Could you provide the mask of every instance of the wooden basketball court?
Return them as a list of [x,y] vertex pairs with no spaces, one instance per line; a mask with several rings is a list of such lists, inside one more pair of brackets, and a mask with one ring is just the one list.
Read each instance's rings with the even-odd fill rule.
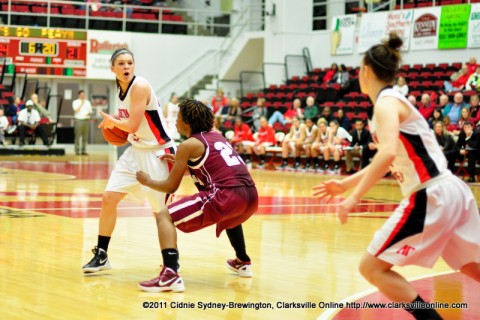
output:
[[[155,277],[160,270],[161,258],[154,220],[147,205],[124,201],[119,209],[119,217],[109,250],[112,269],[98,274],[84,275],[80,267],[92,257],[90,250],[96,245],[99,212],[102,193],[115,160],[114,148],[106,152],[104,147],[86,157],[1,157],[0,169],[0,319],[196,319],[202,317],[206,319],[381,319],[412,319],[401,309],[374,309],[372,303],[389,302],[361,277],[357,269],[359,261],[374,233],[383,223],[401,198],[397,184],[394,180],[384,180],[372,190],[357,208],[346,225],[340,225],[335,218],[335,203],[326,203],[312,197],[311,188],[330,176],[322,174],[252,170],[261,197],[259,211],[244,226],[248,251],[253,263],[254,278],[239,278],[225,267],[225,261],[235,256],[224,233],[217,240],[213,227],[190,234],[179,233],[181,274],[187,289],[182,293],[146,293],[139,290],[136,283]],[[479,319],[480,307],[478,296],[480,284],[451,271],[440,259],[432,270],[415,267],[398,268],[401,274],[412,280],[423,296],[434,303],[465,304],[438,310],[445,319]],[[189,177],[185,178],[176,196],[191,194],[195,189]],[[472,189],[479,200],[480,187],[472,184]]]

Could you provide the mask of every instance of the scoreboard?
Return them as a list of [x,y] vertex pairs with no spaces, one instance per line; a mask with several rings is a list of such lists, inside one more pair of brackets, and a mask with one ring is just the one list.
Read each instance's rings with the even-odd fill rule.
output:
[[87,71],[87,32],[57,29],[22,27],[9,27],[5,26],[0,28],[0,71],[3,66],[3,61],[6,60],[7,75],[13,73],[13,65],[15,65],[16,72],[42,76],[75,77],[85,78]]

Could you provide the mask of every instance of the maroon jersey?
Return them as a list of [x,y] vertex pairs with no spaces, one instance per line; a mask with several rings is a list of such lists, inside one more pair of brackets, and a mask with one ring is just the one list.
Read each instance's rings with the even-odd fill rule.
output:
[[205,150],[202,156],[194,161],[189,160],[188,165],[192,178],[195,184],[200,191],[205,190],[209,190],[217,188],[227,188],[251,186],[255,185],[242,159],[221,134],[212,130],[212,131],[193,134],[192,136],[202,142],[205,146]]

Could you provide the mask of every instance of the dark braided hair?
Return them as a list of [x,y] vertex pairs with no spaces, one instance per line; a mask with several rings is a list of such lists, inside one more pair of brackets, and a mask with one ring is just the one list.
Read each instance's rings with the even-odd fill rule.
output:
[[374,45],[366,52],[363,60],[364,64],[370,66],[373,70],[378,79],[387,83],[393,83],[398,72],[401,59],[401,55],[399,50],[403,43],[403,41],[395,32],[391,32],[388,40],[384,40],[381,44]]
[[214,115],[211,109],[206,106],[202,103],[196,100],[191,99],[187,99],[179,104],[179,111],[182,117],[183,121],[191,127],[191,134],[193,134],[211,130],[213,126],[214,119]]
[[[111,66],[113,66],[116,59],[119,55],[124,54],[128,54],[132,56],[133,62],[134,60],[134,56],[132,52],[126,48],[120,48],[116,50],[115,50],[112,55],[110,60],[111,64]],[[120,92],[121,90],[121,88],[118,79],[116,79],[116,82],[117,88]]]

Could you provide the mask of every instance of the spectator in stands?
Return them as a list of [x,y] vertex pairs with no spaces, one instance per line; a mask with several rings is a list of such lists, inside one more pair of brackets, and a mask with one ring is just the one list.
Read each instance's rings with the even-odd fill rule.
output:
[[342,127],[346,130],[348,131],[351,130],[352,126],[350,119],[345,115],[343,110],[341,109],[340,108],[337,112],[337,114],[336,118],[335,118],[340,125]]
[[413,95],[409,95],[407,99],[408,99],[408,101],[412,103],[412,104],[415,108],[417,105],[416,97]]
[[468,63],[466,63],[468,68],[468,75],[470,75],[474,73],[479,66],[477,63],[477,61],[476,57],[472,56],[470,58]]
[[311,147],[311,156],[313,159],[313,170],[316,171],[320,170],[320,167],[318,155],[321,154],[323,155],[324,148],[328,147],[327,146],[330,128],[328,127],[328,123],[325,118],[320,118],[317,123],[318,130],[316,138]]
[[463,107],[461,111],[461,116],[457,124],[457,131],[453,133],[457,135],[463,130],[463,127],[464,123],[468,122],[472,122],[470,123],[474,124],[474,122],[471,116],[470,109],[466,107]]
[[454,139],[452,134],[447,131],[443,122],[441,121],[435,121],[433,129],[435,137],[443,152],[447,160],[448,164],[448,169],[454,174],[454,170],[456,158],[456,152]]
[[268,122],[272,127],[276,122],[280,122],[283,126],[284,124],[292,122],[293,117],[297,116],[300,120],[304,118],[303,111],[301,107],[301,100],[297,98],[293,101],[291,109],[290,107],[283,115],[280,111],[275,111],[269,119]]
[[459,160],[463,161],[466,157],[468,161],[467,172],[470,176],[467,182],[475,182],[475,165],[478,157],[480,133],[475,133],[473,129],[473,124],[470,122],[465,122],[463,127],[463,131],[459,135],[456,145],[457,155]]
[[329,84],[340,84],[341,88],[345,88],[348,87],[350,75],[345,65],[344,64],[340,64],[337,71],[329,82]]
[[[242,110],[240,106],[239,100],[235,98],[232,98],[231,100],[230,107],[224,107],[221,109],[223,110],[227,108],[228,108],[227,114],[226,115],[226,119],[228,120],[232,120],[242,115]],[[223,118],[224,113],[225,112],[221,111],[221,114]]]
[[17,122],[17,118],[19,113],[24,107],[25,106],[21,104],[21,101],[19,97],[15,97],[13,103],[9,105],[5,113],[6,116],[11,118],[12,124],[14,124],[14,126]]
[[330,121],[334,120],[334,116],[331,111],[331,108],[327,106],[326,105],[323,109],[321,115],[320,113],[320,118],[324,118],[327,122],[328,123],[330,123]]
[[315,104],[315,100],[313,96],[308,96],[306,100],[306,106],[303,112],[305,119],[310,118],[314,120],[315,122],[318,116],[318,108]]
[[214,119],[214,125],[212,129],[220,133],[224,136],[225,136],[226,129],[225,128],[223,125],[223,120],[221,116],[216,116]]
[[247,147],[247,152],[248,156],[247,160],[249,161],[252,153],[254,152],[255,154],[260,156],[259,168],[263,168],[265,164],[266,147],[273,146],[276,144],[275,132],[273,128],[268,124],[266,117],[261,116],[260,121],[260,128],[257,137],[254,142]]
[[295,158],[293,169],[297,169],[300,165],[300,153],[302,149],[304,141],[306,137],[306,126],[304,123],[300,123],[299,117],[294,117],[292,121],[292,125],[289,133],[285,137],[282,143],[282,163],[279,169],[286,169],[288,165],[289,154],[292,153],[294,154]]
[[406,82],[406,80],[403,76],[399,76],[397,79],[396,83],[393,87],[393,89],[397,90],[399,92],[404,96],[407,96],[409,92],[409,88]]
[[332,63],[331,67],[325,74],[323,78],[323,82],[324,84],[328,84],[332,79],[337,72],[338,70],[338,66],[336,63]]
[[[244,123],[241,117],[237,117],[235,120],[234,130],[234,134],[231,140],[229,141],[234,148],[235,146],[235,148],[239,154],[243,154],[245,152],[245,148],[244,145],[248,144],[248,140],[249,141],[254,141],[253,135],[250,127],[248,124]],[[247,143],[242,143],[246,141]]]
[[3,107],[0,107],[0,145],[4,145],[4,136],[7,129],[9,125],[9,122],[7,118],[4,114],[4,110]]
[[352,136],[344,128],[340,127],[337,120],[331,120],[329,124],[330,129],[329,132],[329,137],[326,148],[324,148],[324,154],[323,152],[325,163],[324,170],[328,172],[332,165],[332,160],[331,162],[330,157],[333,153],[334,162],[333,173],[340,173],[340,159],[343,154],[343,146],[352,141]]
[[479,95],[475,94],[471,96],[470,97],[469,103],[470,107],[470,111],[473,123],[476,124],[480,119],[480,111],[479,113],[480,107],[479,105],[480,103]]
[[355,121],[355,127],[351,133],[352,139],[349,146],[345,151],[346,161],[346,173],[351,174],[355,173],[354,167],[353,156],[359,156],[363,161],[361,161],[361,168],[363,168],[369,164],[368,158],[366,163],[363,163],[364,159],[362,158],[362,154],[368,147],[371,137],[370,132],[365,128],[365,124],[360,118]]
[[480,89],[480,66],[478,66],[475,71],[475,72],[470,75],[467,81],[466,86],[466,90],[474,90],[479,93]]
[[420,103],[417,105],[419,106],[418,110],[423,117],[427,120],[431,117],[435,108],[435,103],[431,102],[431,99],[429,94],[426,93],[422,94],[422,95]]
[[457,125],[459,119],[460,119],[461,114],[461,110],[464,106],[465,107],[469,108],[469,105],[464,102],[463,99],[463,95],[461,92],[457,92],[454,96],[454,102],[449,104],[444,108],[443,112],[443,116],[449,115],[450,119],[450,120],[453,125]]
[[35,93],[34,93],[30,96],[30,100],[34,103],[34,109],[37,110],[40,115],[41,118],[48,118],[51,123],[52,121],[51,116],[50,114],[44,106],[39,102],[39,98],[37,94]]
[[449,101],[449,96],[445,94],[441,94],[439,98],[439,102],[438,107],[442,109],[442,112],[447,105],[448,105]]
[[451,79],[451,81],[445,81],[444,84],[445,90],[447,93],[456,91],[460,91],[464,90],[469,77],[468,71],[468,67],[465,63],[460,70],[456,73],[452,74]]
[[217,91],[217,95],[212,98],[211,104],[213,113],[215,114],[223,107],[227,106],[229,103],[228,98],[224,96],[224,92],[222,88],[218,88]]
[[442,109],[438,107],[436,108],[435,108],[432,115],[428,120],[429,126],[432,130],[434,128],[434,124],[438,121],[442,121],[442,125],[443,123]]
[[260,128],[260,118],[262,117],[266,117],[267,115],[267,110],[265,106],[265,98],[258,98],[257,100],[257,104],[253,111],[252,115],[253,123],[253,129],[256,133]]
[[48,141],[46,133],[44,128],[42,124],[40,124],[41,117],[38,111],[34,109],[34,103],[31,99],[26,102],[26,108],[20,111],[18,118],[18,126],[20,142],[20,146],[25,145],[25,137],[26,131],[30,129],[40,136],[44,144],[44,145],[48,145]]
[[445,127],[445,129],[449,132],[453,134],[453,133],[457,128],[457,126],[451,123],[450,117],[447,115],[448,116],[443,116],[443,120]]
[[363,168],[367,166],[370,162],[370,159],[374,157],[377,151],[377,147],[376,144],[373,140],[373,138],[371,134],[370,135],[369,141],[367,147],[362,149],[361,163],[361,167]]
[[312,145],[316,139],[317,137],[318,132],[318,128],[314,121],[310,118],[306,118],[305,123],[306,128],[305,129],[306,135],[305,139],[303,143],[303,150],[306,156],[306,159],[304,168],[305,170],[309,170],[310,169],[311,157],[311,149]]

